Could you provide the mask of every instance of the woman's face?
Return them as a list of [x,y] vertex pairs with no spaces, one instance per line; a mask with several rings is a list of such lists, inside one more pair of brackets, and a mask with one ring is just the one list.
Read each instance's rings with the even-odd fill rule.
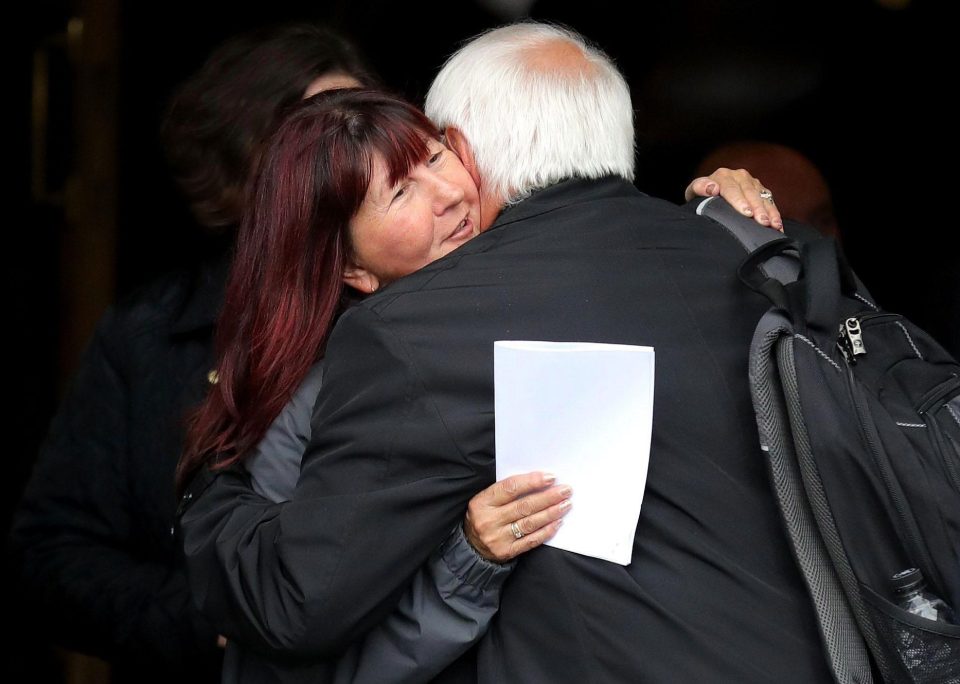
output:
[[383,159],[375,159],[372,179],[361,207],[349,224],[353,253],[344,275],[345,282],[363,292],[371,292],[392,281],[417,270],[452,251],[479,233],[480,203],[477,187],[457,156],[437,140],[429,139],[428,144],[428,157],[395,185],[390,184]]

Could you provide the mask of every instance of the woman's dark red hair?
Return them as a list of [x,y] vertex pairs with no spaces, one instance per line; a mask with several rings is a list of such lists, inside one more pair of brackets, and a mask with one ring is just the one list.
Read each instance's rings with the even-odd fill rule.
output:
[[212,468],[226,467],[244,456],[258,443],[310,368],[322,355],[330,329],[342,306],[345,287],[341,278],[350,254],[349,222],[361,206],[370,183],[376,156],[384,160],[391,184],[397,182],[428,155],[427,138],[440,136],[433,124],[415,107],[390,95],[372,90],[339,90],[320,93],[293,109],[268,144],[241,223],[224,305],[217,326],[218,381],[190,420],[185,451],[176,471],[179,491],[198,468],[209,462]]

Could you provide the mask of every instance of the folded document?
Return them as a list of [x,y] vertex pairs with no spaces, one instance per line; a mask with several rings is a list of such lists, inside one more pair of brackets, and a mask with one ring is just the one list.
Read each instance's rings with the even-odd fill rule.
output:
[[550,546],[626,565],[630,563],[647,473],[653,416],[654,352],[652,347],[572,342],[500,341],[494,344],[497,478],[537,470],[555,473],[558,483],[573,486],[572,508]]

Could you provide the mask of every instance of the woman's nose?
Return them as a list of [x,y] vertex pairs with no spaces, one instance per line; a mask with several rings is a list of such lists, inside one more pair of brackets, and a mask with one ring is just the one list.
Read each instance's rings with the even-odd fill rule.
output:
[[441,215],[449,209],[459,204],[464,199],[464,191],[459,185],[448,180],[440,175],[435,176],[434,191],[435,189],[434,206],[434,210],[437,215]]

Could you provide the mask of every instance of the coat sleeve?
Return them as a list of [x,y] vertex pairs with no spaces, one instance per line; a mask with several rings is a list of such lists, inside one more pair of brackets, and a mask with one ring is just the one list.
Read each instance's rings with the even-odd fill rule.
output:
[[489,483],[490,474],[474,466],[460,451],[420,379],[404,343],[368,309],[356,306],[341,319],[329,343],[323,387],[314,410],[311,438],[292,500],[284,504],[269,503],[252,492],[246,473],[235,470],[221,473],[181,518],[184,548],[196,601],[227,635],[255,648],[321,657],[339,654],[394,610],[416,573],[461,518],[470,497]]
[[448,538],[419,570],[394,611],[341,657],[335,666],[334,684],[400,684],[430,680],[465,652],[484,635],[499,607],[500,591],[513,566],[490,563],[479,556],[466,539],[461,524],[457,523]]
[[129,472],[127,439],[129,388],[120,361],[124,329],[110,312],[102,320],[48,434],[14,519],[11,546],[22,589],[28,596],[27,603],[41,615],[52,636],[60,645],[109,659],[128,658],[147,666],[179,668],[206,658],[214,668],[219,657],[214,630],[192,605],[183,567],[172,552],[168,559],[145,551],[132,511],[138,503],[131,500],[127,481],[138,474]]
[[[514,565],[491,563],[479,556],[467,540],[459,520],[449,535],[417,572],[394,611],[338,659],[334,667],[334,682],[346,684],[399,684],[409,681],[426,681],[460,656],[484,634],[499,605],[500,588]],[[322,382],[322,364],[317,364],[311,370],[242,467],[250,473],[252,490],[275,503],[292,498],[304,450],[309,442],[311,413]]]
[[251,478],[251,485],[256,493],[273,502],[288,501],[293,495],[299,475],[304,452],[309,442],[311,432],[310,423],[313,409],[322,384],[323,362],[319,361],[311,368],[288,402],[274,420],[261,440],[242,462]]

